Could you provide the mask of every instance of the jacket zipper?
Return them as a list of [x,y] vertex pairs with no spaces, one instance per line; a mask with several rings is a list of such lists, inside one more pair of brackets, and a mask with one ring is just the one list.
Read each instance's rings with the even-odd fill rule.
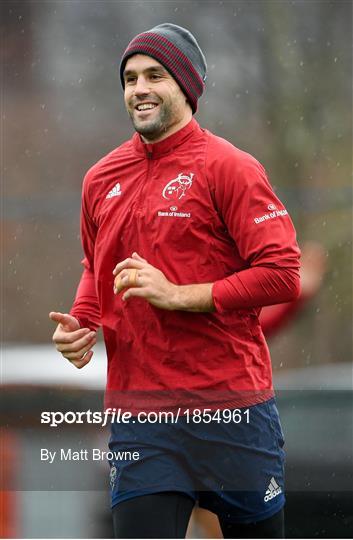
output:
[[141,215],[143,206],[145,199],[144,195],[150,179],[153,167],[152,153],[150,152],[146,152],[146,156],[148,161],[148,165],[146,177],[145,181],[143,184],[138,197],[137,212],[138,215]]

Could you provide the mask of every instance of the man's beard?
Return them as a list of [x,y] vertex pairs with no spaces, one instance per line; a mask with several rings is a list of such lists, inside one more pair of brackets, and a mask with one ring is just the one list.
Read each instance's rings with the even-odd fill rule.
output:
[[173,113],[172,108],[164,103],[159,103],[160,110],[158,116],[152,120],[148,121],[142,121],[134,118],[134,111],[128,111],[130,117],[134,126],[135,130],[140,134],[148,139],[153,140],[159,137],[164,133],[165,133],[172,123],[171,118],[172,120]]

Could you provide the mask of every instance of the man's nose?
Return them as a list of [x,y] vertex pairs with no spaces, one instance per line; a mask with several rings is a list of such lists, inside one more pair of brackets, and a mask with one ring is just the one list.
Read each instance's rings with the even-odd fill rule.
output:
[[148,82],[145,77],[141,76],[137,79],[134,91],[135,95],[141,95],[148,94],[150,90],[149,87]]

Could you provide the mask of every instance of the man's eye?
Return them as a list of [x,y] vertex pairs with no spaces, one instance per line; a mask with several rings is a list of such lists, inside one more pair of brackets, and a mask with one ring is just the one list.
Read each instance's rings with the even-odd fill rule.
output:
[[129,84],[133,83],[136,79],[135,77],[127,77],[125,80],[125,84]]
[[156,74],[152,74],[154,75],[151,75],[151,79],[155,79],[154,80],[162,78],[161,77],[161,75]]

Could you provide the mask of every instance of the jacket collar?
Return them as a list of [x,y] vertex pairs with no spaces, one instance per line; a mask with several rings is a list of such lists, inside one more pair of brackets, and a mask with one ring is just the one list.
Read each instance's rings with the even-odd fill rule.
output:
[[159,142],[151,144],[147,144],[143,142],[139,134],[135,133],[132,139],[133,146],[137,153],[151,159],[157,159],[163,156],[171,153],[178,147],[191,137],[194,132],[199,126],[196,120],[193,117],[190,122],[180,130]]

